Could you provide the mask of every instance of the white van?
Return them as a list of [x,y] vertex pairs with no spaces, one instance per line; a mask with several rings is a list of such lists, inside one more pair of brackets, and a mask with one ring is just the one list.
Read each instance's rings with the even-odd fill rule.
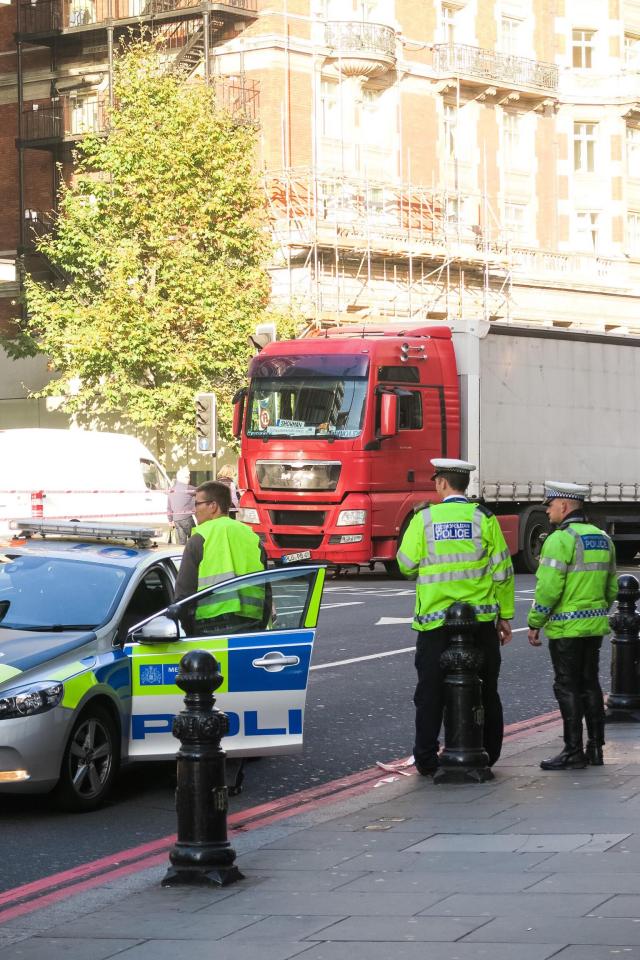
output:
[[9,532],[9,520],[29,518],[95,520],[156,525],[166,523],[168,479],[163,469],[147,448],[136,437],[120,434],[69,429],[0,429],[0,535]]

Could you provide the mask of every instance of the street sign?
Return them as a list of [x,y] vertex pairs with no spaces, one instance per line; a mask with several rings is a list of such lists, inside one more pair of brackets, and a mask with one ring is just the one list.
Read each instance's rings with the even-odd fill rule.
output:
[[215,393],[199,393],[195,399],[196,421],[196,433],[198,453],[216,455],[217,427],[217,420],[216,397]]

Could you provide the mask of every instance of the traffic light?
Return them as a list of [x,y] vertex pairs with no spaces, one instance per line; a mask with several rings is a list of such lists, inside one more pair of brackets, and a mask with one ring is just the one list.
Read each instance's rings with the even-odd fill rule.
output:
[[216,395],[212,393],[202,393],[197,395],[195,402],[196,416],[196,429],[197,447],[198,453],[216,455],[217,428]]

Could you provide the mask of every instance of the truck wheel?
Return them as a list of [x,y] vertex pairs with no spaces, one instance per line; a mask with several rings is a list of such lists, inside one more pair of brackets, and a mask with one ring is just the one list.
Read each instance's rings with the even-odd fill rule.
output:
[[[390,578],[404,580],[402,573],[401,573],[396,558],[389,560],[383,562],[387,574]],[[397,542],[397,546],[398,550],[406,531],[412,516],[411,514],[404,522],[401,527]]]
[[57,805],[67,811],[84,812],[93,810],[100,806],[112,786],[119,764],[119,743],[115,724],[106,709],[98,704],[93,706],[89,704],[76,720],[67,743],[62,764],[60,780],[53,793]]
[[637,542],[622,541],[615,543],[616,555],[617,562],[627,564],[634,560],[639,550],[639,546]]
[[516,569],[522,573],[536,573],[543,542],[550,530],[550,526],[545,512],[541,510],[532,512],[528,517],[526,523],[522,550],[516,555]]

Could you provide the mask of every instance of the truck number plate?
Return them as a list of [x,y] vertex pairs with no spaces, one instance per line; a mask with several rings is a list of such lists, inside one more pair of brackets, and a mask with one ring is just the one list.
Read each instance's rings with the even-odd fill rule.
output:
[[283,555],[281,559],[283,564],[288,564],[300,561],[307,560],[311,559],[311,552],[307,550],[308,551],[301,551],[293,554]]

